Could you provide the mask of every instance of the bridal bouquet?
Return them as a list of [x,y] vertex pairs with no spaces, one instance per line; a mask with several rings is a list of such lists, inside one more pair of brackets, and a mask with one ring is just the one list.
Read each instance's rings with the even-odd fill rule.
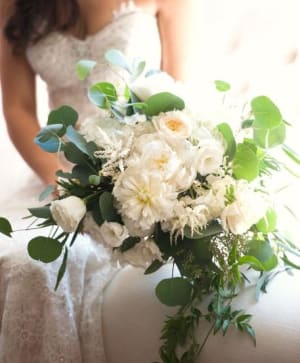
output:
[[[287,124],[275,104],[265,96],[255,97],[241,115],[241,126],[234,132],[228,123],[214,123],[211,119],[200,116],[188,107],[183,90],[165,73],[145,72],[145,62],[136,60],[131,65],[120,51],[110,49],[105,56],[114,68],[118,66],[130,74],[130,79],[121,91],[109,82],[101,82],[90,87],[88,95],[91,102],[106,111],[78,123],[78,113],[70,107],[64,106],[50,113],[47,125],[37,135],[35,142],[49,153],[62,152],[73,165],[71,172],[57,171],[58,197],[43,207],[29,209],[30,215],[38,219],[32,225],[41,228],[55,226],[49,237],[42,236],[33,238],[28,245],[28,253],[34,259],[49,263],[62,256],[62,264],[58,274],[57,287],[65,272],[69,250],[80,233],[87,233],[95,240],[111,249],[114,259],[119,265],[129,264],[144,268],[146,274],[153,273],[166,263],[173,263],[180,274],[163,280],[156,287],[156,295],[163,304],[179,307],[178,313],[167,319],[162,330],[160,356],[163,362],[194,362],[205,343],[196,342],[195,330],[202,319],[209,321],[212,327],[207,335],[220,331],[225,335],[230,325],[248,333],[255,342],[255,334],[250,322],[251,316],[241,310],[234,310],[231,304],[243,284],[248,282],[247,268],[257,271],[257,297],[279,270],[297,266],[291,260],[290,253],[300,254],[298,249],[277,230],[277,216],[272,198],[268,191],[268,180],[283,166],[272,154],[271,149],[278,148],[299,163],[296,155],[284,143]],[[94,62],[85,60],[77,63],[77,74],[84,80],[95,66]],[[9,236],[12,232],[11,224],[2,217],[0,223],[1,231]],[[226,92],[230,87],[226,82],[216,81],[217,91]],[[54,187],[48,187],[40,198],[46,198],[54,191]],[[200,304],[208,295],[210,300],[205,308]]]

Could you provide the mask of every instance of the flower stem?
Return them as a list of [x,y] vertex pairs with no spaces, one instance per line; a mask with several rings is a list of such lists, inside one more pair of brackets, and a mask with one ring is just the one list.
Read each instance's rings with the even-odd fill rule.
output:
[[214,328],[214,323],[213,323],[205,337],[196,355],[197,358],[201,353],[204,347],[207,342],[207,341],[211,334]]

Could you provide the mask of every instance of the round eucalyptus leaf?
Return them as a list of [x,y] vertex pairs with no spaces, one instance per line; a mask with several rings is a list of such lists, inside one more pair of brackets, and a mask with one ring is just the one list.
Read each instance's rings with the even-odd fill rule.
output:
[[226,123],[222,123],[217,126],[218,131],[221,133],[226,142],[226,149],[225,153],[228,157],[230,161],[231,160],[234,158],[236,151],[236,143],[231,127]]
[[31,257],[35,260],[41,261],[45,263],[49,263],[54,261],[61,255],[63,246],[58,240],[41,236],[35,238],[30,241],[27,248],[28,248],[28,252]]
[[5,218],[1,217],[0,220],[0,233],[1,233],[9,237],[11,237],[11,233],[13,232],[12,227],[9,221]]
[[270,259],[274,254],[274,252],[269,242],[264,240],[253,240],[249,242],[247,254],[255,257],[263,264]]
[[177,96],[173,94],[167,92],[163,92],[154,95],[148,98],[145,103],[146,107],[145,111],[148,116],[154,116],[159,114],[162,112],[166,112],[176,110],[182,110],[185,108],[185,104],[183,100]]
[[256,154],[250,146],[246,144],[238,144],[236,154],[233,163],[233,168],[234,174],[237,179],[244,179],[248,181],[251,181],[257,178],[259,174],[259,167],[260,163],[258,158]]
[[256,224],[256,228],[261,232],[266,234],[272,232],[276,229],[277,221],[277,216],[276,212],[272,209],[268,209],[266,215]]
[[89,60],[80,60],[76,65],[76,71],[77,75],[80,80],[85,80],[89,75],[97,63],[95,61]]
[[191,284],[190,284],[188,280],[180,277],[176,277],[174,278],[164,279],[157,285],[156,290],[156,294],[161,303],[165,305],[173,307],[176,306],[182,306],[187,304],[191,300],[193,292],[193,288]]
[[78,114],[73,108],[69,106],[64,105],[50,112],[48,119],[47,125],[60,124],[64,125],[66,127],[75,125],[78,119]]
[[253,99],[251,103],[251,107],[255,118],[253,125],[254,128],[267,129],[271,129],[278,126],[282,121],[282,117],[280,112],[278,108],[268,97],[264,96],[260,96]]
[[282,144],[285,140],[286,136],[286,127],[285,125],[282,121],[278,126],[271,128],[273,129],[257,128],[254,124],[253,127],[253,132],[254,130],[253,136],[255,143],[262,148],[269,149],[267,148],[272,148]]
[[213,83],[215,83],[216,89],[220,92],[225,92],[229,91],[231,87],[229,83],[224,81],[218,80],[217,80]]

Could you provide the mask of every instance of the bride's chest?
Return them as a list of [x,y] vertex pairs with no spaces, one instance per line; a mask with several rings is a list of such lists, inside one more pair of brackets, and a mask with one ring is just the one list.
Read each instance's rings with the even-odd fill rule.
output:
[[47,83],[49,87],[65,87],[78,81],[75,70],[75,64],[82,59],[91,59],[97,61],[100,65],[101,69],[99,76],[105,76],[105,67],[101,65],[104,61],[104,55],[107,50],[113,48],[118,49],[125,53],[129,58],[140,57],[144,58],[151,67],[158,68],[160,64],[161,52],[160,38],[156,18],[153,16],[144,12],[135,12],[118,17],[98,32],[82,40],[69,35],[57,32],[52,33],[34,45],[27,49],[27,57],[30,64],[36,74],[40,75],[43,80]]

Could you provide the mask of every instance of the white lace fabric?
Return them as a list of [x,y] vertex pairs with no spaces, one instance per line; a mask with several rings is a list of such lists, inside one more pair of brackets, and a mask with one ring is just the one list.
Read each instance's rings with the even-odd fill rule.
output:
[[[60,261],[47,265],[31,260],[27,255],[26,246],[30,237],[28,233],[16,235],[16,240],[12,241],[1,238],[0,243],[0,363],[105,363],[105,358],[102,333],[102,322],[101,307],[104,288],[116,273],[116,268],[111,265],[109,252],[86,237],[80,238],[71,249],[66,274],[57,292],[53,291]],[[140,57],[146,60],[149,68],[159,68],[161,55],[159,31],[155,17],[129,2],[127,6],[123,6],[120,11],[116,12],[112,21],[100,31],[82,40],[59,32],[52,33],[27,50],[27,57],[34,71],[47,83],[51,108],[55,108],[65,104],[72,106],[79,112],[81,119],[98,111],[96,107],[90,104],[86,95],[87,87],[93,83],[103,81],[118,82],[119,78],[114,69],[104,63],[104,54],[109,48],[121,49],[129,58]],[[75,63],[81,59],[93,59],[99,63],[86,82],[78,81],[75,71]],[[19,195],[13,205],[31,207],[27,198],[35,193],[31,184]],[[10,206],[9,216],[16,219],[25,213],[25,209],[12,211]],[[19,223],[15,222],[13,227],[24,226],[25,222]],[[16,196],[12,196],[7,200],[14,200]]]

